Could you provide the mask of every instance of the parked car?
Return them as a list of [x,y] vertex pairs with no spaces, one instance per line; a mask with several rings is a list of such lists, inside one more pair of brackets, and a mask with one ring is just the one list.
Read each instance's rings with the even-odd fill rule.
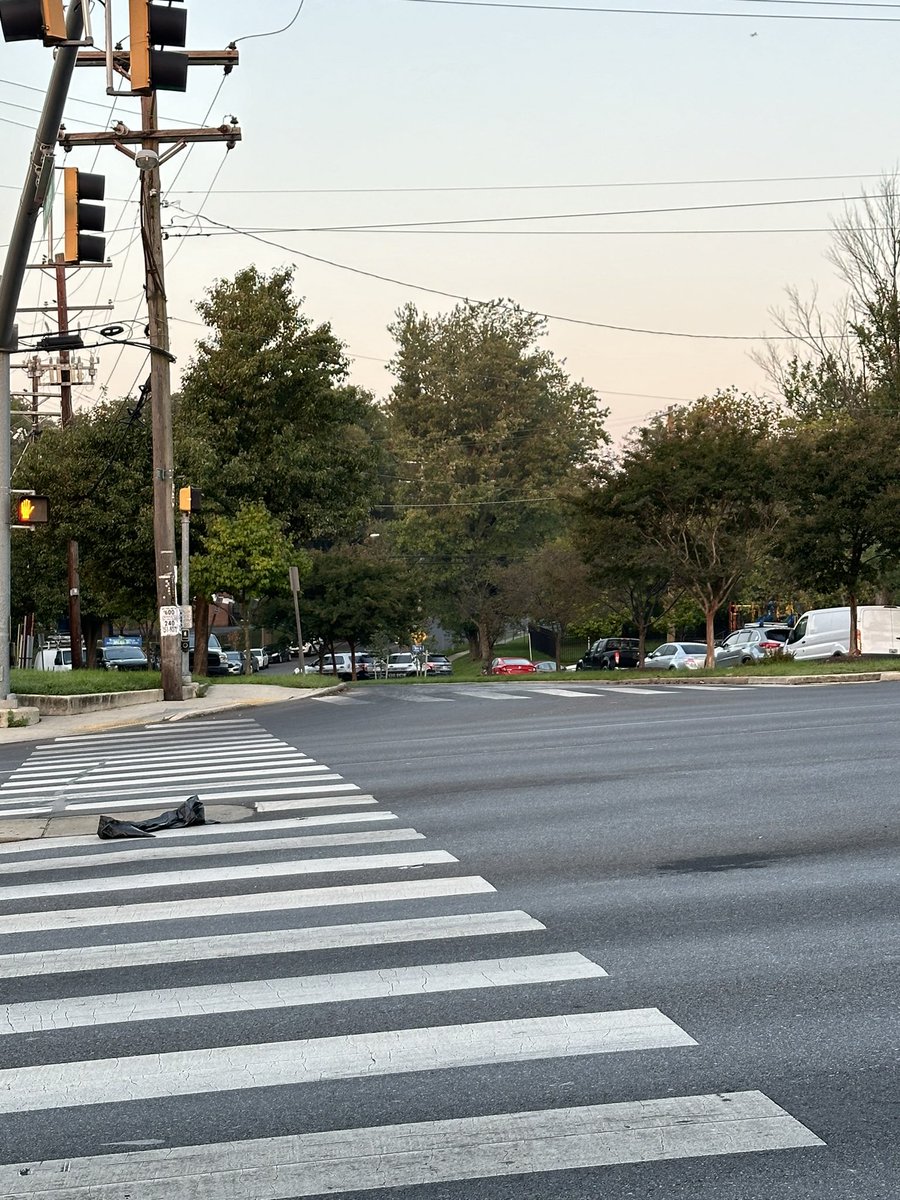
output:
[[639,660],[639,641],[635,639],[616,637],[598,639],[575,666],[578,670],[612,670],[622,668],[637,668]]
[[261,647],[251,648],[251,653],[256,659],[260,670],[266,669],[269,664],[269,658],[268,653],[265,648]]
[[440,675],[447,676],[453,674],[453,669],[451,661],[448,657],[441,655],[428,655],[426,663],[426,674],[430,676],[436,676]]
[[267,647],[266,651],[268,658],[269,665],[283,662],[282,652],[278,648],[272,647]]
[[685,669],[694,670],[704,667],[706,656],[706,647],[705,643],[687,642],[664,643],[645,658],[645,668],[655,671]]
[[[322,665],[322,673],[328,675],[334,675],[345,682],[353,679],[353,658],[349,652],[342,652],[332,655],[324,655]],[[357,680],[371,679],[376,677],[375,661],[372,655],[365,651],[361,651],[356,654],[356,676]],[[313,673],[319,670],[317,662],[313,669]]]
[[35,670],[58,671],[72,671],[72,665],[71,648],[62,648],[46,647],[36,651],[33,666]]
[[229,650],[231,651],[223,651],[229,674],[239,674],[243,673],[243,656],[239,651]]
[[148,659],[141,646],[136,644],[105,643],[96,647],[96,665],[107,670],[126,670],[137,671],[150,669]]
[[782,650],[791,630],[788,625],[770,625],[766,626],[748,626],[731,634],[716,650],[716,665],[726,667],[749,664],[761,661],[774,651]]
[[[225,651],[215,633],[210,632],[208,636],[207,657],[207,676],[220,676],[230,674],[229,665],[225,656]],[[194,652],[195,644],[193,630],[189,635],[189,671],[194,672]]]
[[388,678],[411,677],[419,674],[419,657],[409,652],[399,652],[388,655],[386,674]]
[[[795,659],[810,660],[842,657],[850,653],[850,607],[837,607],[829,609],[810,610],[803,613],[790,633],[784,647]],[[900,607],[884,606],[859,606],[857,610],[858,638],[856,649],[864,656],[896,656],[900,651]]]
[[539,672],[554,672],[558,669],[554,660],[542,660],[535,663],[535,669]]
[[536,669],[534,664],[529,659],[503,657],[493,659],[490,665],[488,675],[517,675],[535,673]]

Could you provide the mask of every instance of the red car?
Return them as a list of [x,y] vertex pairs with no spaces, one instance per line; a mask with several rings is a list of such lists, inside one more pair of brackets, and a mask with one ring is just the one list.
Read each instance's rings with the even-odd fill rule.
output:
[[515,675],[533,673],[537,670],[532,662],[523,658],[495,658],[490,665],[488,673],[492,675]]

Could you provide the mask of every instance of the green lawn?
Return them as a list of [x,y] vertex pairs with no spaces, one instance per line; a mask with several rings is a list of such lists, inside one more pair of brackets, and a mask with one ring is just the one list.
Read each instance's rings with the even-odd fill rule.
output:
[[104,669],[94,669],[75,671],[41,671],[15,668],[11,671],[10,690],[17,694],[48,695],[81,695],[120,691],[133,691],[160,688],[160,673],[151,671],[108,671]]

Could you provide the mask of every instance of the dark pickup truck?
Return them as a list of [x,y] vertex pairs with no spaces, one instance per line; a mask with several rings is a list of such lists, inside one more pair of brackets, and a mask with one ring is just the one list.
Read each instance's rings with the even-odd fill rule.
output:
[[639,643],[637,639],[623,638],[604,638],[595,642],[576,665],[576,670],[613,670],[621,668],[637,668],[639,660]]

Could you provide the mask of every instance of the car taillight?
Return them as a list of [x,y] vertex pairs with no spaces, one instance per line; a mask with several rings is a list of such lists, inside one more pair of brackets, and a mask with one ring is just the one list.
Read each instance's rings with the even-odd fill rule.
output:
[[759,643],[760,648],[766,650],[774,650],[782,648],[782,644],[779,642],[767,641]]
[[615,651],[614,652],[614,660],[617,666],[619,663],[620,659],[620,655],[618,650],[617,650]]

